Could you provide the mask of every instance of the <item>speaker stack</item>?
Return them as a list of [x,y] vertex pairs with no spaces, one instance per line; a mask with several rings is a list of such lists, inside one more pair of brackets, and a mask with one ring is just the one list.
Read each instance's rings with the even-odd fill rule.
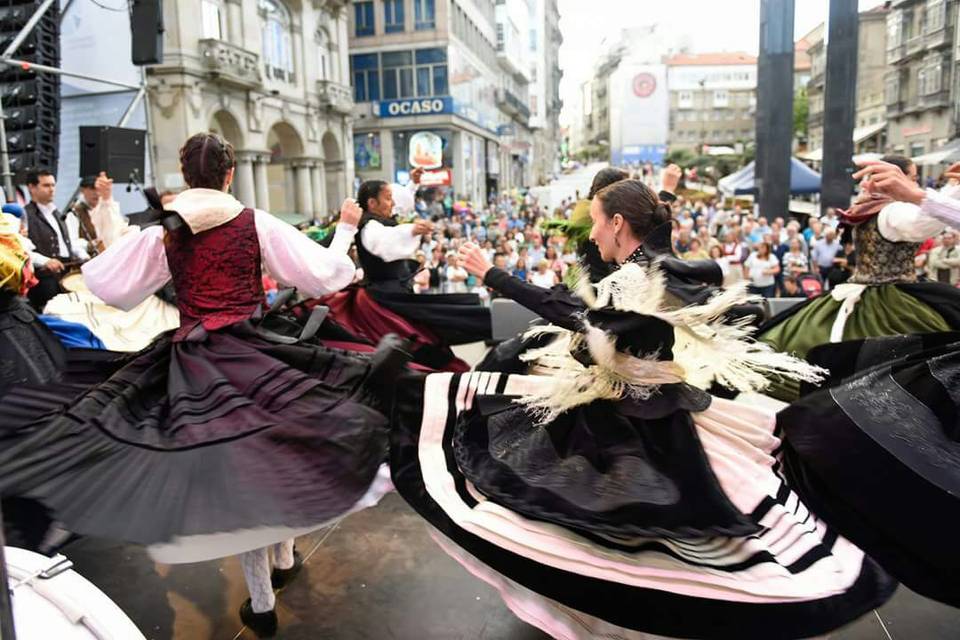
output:
[[[42,168],[55,171],[57,167],[60,129],[60,79],[58,75],[5,65],[0,67],[0,98],[3,104],[11,171],[21,180],[26,172]],[[57,67],[60,63],[59,28],[59,4],[54,2],[15,53],[13,57],[30,62]],[[4,51],[40,6],[40,1],[0,0],[0,52]]]

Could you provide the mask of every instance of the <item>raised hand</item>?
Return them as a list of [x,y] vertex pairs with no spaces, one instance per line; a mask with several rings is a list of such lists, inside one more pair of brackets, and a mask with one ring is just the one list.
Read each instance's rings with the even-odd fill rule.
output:
[[359,224],[362,214],[362,210],[358,203],[353,198],[346,198],[343,203],[340,210],[340,221],[349,224],[356,226]]
[[904,174],[900,168],[894,165],[880,161],[863,161],[858,163],[861,169],[853,175],[854,180],[863,180],[862,186],[869,192],[883,194],[897,201],[908,202],[919,204],[923,201],[925,194],[924,190]]
[[96,179],[94,187],[101,201],[102,200],[110,200],[112,197],[113,180],[109,178],[105,172],[101,172]]
[[471,274],[482,280],[486,274],[492,267],[485,254],[481,248],[475,243],[469,242],[462,245],[459,250],[458,255],[462,266]]
[[670,164],[665,169],[663,173],[663,181],[662,190],[675,195],[678,186],[683,175],[683,171],[677,164]]
[[417,219],[413,224],[413,235],[425,235],[431,233],[433,230],[433,224],[431,221],[423,219]]

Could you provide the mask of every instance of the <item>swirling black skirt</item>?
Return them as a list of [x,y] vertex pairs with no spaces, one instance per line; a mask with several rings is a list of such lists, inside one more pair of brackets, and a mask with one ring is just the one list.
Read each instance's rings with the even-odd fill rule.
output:
[[5,398],[0,415],[8,430],[0,456],[0,494],[39,500],[71,531],[149,545],[170,545],[165,561],[202,560],[256,548],[313,528],[345,513],[365,498],[387,453],[387,421],[370,384],[371,364],[368,358],[304,344],[281,344],[262,338],[246,323],[210,333],[195,341],[176,342],[166,334],[99,385],[88,388],[40,386],[14,390]]
[[[829,388],[806,395],[778,415],[778,424],[786,437],[784,449],[785,470],[791,485],[820,517],[855,542],[899,580],[921,594],[960,607],[960,551],[956,539],[960,523],[960,343],[943,344],[936,334],[924,336],[876,339],[837,344],[820,359],[837,372]],[[878,354],[884,352],[893,360],[876,365]],[[853,374],[857,368],[869,364],[875,365]],[[852,375],[842,380],[843,370]]]

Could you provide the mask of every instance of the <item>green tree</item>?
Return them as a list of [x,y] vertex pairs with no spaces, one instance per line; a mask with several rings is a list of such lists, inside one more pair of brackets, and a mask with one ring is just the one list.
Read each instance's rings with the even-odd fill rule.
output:
[[793,113],[794,124],[793,129],[794,137],[806,139],[808,131],[809,104],[806,87],[799,89],[794,98]]

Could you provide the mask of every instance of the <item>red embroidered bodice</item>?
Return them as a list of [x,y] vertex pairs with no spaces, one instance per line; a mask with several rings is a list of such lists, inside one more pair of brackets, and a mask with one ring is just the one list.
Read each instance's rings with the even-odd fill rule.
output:
[[186,225],[166,234],[164,241],[167,259],[177,297],[177,303],[181,316],[181,325],[175,336],[175,340],[182,340],[199,325],[209,331],[216,330],[249,319],[265,300],[262,286],[261,257],[253,209],[246,209],[230,222],[193,235]]

